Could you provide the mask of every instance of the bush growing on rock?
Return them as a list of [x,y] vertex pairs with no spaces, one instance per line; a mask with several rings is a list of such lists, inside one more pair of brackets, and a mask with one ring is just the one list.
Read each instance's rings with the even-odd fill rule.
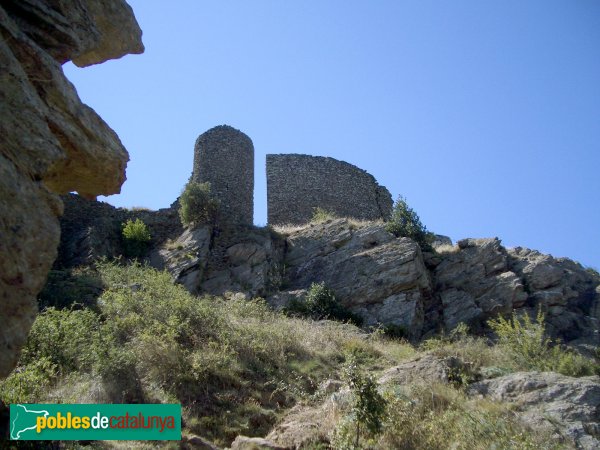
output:
[[210,182],[200,183],[189,181],[185,187],[179,199],[180,205],[179,213],[182,224],[186,226],[208,224],[213,223],[216,218],[219,206],[219,202],[211,194]]
[[434,237],[432,233],[428,232],[426,227],[422,223],[416,212],[408,206],[406,199],[400,195],[394,205],[391,217],[386,226],[386,230],[398,237],[408,237],[414,240],[421,246],[422,250],[428,251],[432,251],[431,243]]
[[122,225],[123,248],[125,256],[132,257],[140,257],[144,255],[148,248],[151,238],[150,232],[146,224],[139,218],[134,221],[130,219]]
[[348,321],[360,325],[362,321],[360,317],[344,308],[336,299],[334,292],[323,282],[318,283],[312,283],[304,301],[293,301],[287,309],[288,313],[309,317],[315,320],[329,319],[333,320]]
[[512,318],[506,319],[501,316],[494,320],[489,320],[488,324],[496,334],[498,338],[498,345],[503,348],[512,356],[515,366],[520,370],[550,371],[577,377],[591,375],[600,373],[600,367],[597,363],[570,350],[566,350],[546,336],[544,318],[543,313],[539,310],[534,323],[526,313],[521,319],[513,312]]
[[311,220],[312,223],[322,223],[336,218],[337,216],[333,213],[325,209],[320,207],[315,207],[317,208],[313,208],[313,214]]

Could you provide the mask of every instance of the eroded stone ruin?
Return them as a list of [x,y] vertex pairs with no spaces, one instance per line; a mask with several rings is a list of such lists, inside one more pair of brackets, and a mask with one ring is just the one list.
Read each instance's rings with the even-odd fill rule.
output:
[[220,202],[220,215],[225,222],[253,224],[254,166],[254,147],[250,138],[239,130],[226,125],[221,125],[207,131],[198,137],[194,149],[194,162],[192,180],[199,183],[210,182],[211,192]]
[[337,216],[366,220],[388,219],[392,211],[392,198],[388,190],[377,183],[374,177],[363,170],[351,164],[328,157],[293,154],[269,154],[266,161],[268,210],[268,224],[300,224],[310,222],[316,208],[321,208]]

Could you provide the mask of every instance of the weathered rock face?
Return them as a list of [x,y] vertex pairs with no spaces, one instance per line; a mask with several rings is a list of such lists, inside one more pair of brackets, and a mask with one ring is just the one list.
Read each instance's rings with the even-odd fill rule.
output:
[[122,0],[81,1],[7,0],[0,7],[0,81],[1,85],[0,114],[0,236],[0,375],[5,376],[13,368],[37,310],[35,298],[55,257],[59,236],[58,216],[62,213],[62,203],[56,194],[77,191],[88,197],[118,193],[125,178],[125,168],[128,156],[117,136],[92,109],[81,103],[73,86],[64,76],[61,64],[70,59],[81,65],[97,63],[129,53],[140,53],[143,49],[140,30],[128,5]]
[[554,258],[529,249],[518,247],[513,249],[508,249],[508,261],[512,269],[522,280],[528,294],[527,305],[533,309],[540,307],[546,312],[549,331],[554,335],[567,341],[578,340],[584,344],[600,345],[600,337],[598,333],[600,326],[598,313],[600,300],[597,289],[600,280],[577,263],[566,258]]
[[219,295],[229,292],[241,292],[247,297],[263,296],[277,310],[283,309],[293,301],[303,301],[311,283],[324,281],[342,305],[362,317],[366,326],[383,324],[398,326],[409,338],[420,339],[442,329],[451,330],[462,322],[469,324],[473,332],[486,331],[486,321],[500,314],[535,314],[540,306],[545,313],[548,332],[583,350],[599,343],[599,279],[579,265],[567,259],[556,259],[528,249],[505,249],[498,239],[464,239],[454,249],[445,241],[439,253],[421,253],[417,244],[407,238],[396,238],[385,230],[384,224],[338,219],[291,229],[283,236],[263,228],[241,225],[213,229],[208,227],[184,231],[174,208],[153,212],[116,209],[107,204],[86,201],[77,196],[65,196],[66,211],[62,220],[63,238],[57,264],[68,267],[88,264],[100,256],[117,256],[121,253],[120,224],[129,218],[141,218],[151,229],[154,248],[148,256],[153,267],[169,270],[176,281],[193,293]]
[[212,236],[212,229],[209,227],[202,227],[194,229],[185,229],[183,233],[173,242],[158,250],[158,254],[159,258],[153,257],[152,260],[154,267],[164,267],[173,275],[175,282],[181,284],[189,291],[193,293],[197,293],[205,271],[208,262]]
[[518,276],[509,269],[506,251],[501,245],[499,239],[466,239],[458,242],[459,251],[452,253],[445,254],[443,260],[434,270],[435,288],[441,299],[443,310],[443,319],[446,329],[453,329],[459,322],[474,323],[499,315],[511,312],[513,308],[521,307],[527,298],[524,288]]
[[142,53],[144,49],[141,39],[142,33],[135,19],[132,8],[123,0],[68,1],[62,0],[55,1],[33,0],[4,0],[3,7],[24,33],[46,51],[53,59],[62,64],[70,60],[80,67],[101,63],[109,59],[116,59],[128,54]]
[[290,290],[306,289],[314,282],[324,281],[335,293],[340,302],[349,309],[363,317],[366,326],[379,323],[403,327],[410,336],[419,337],[421,333],[425,308],[430,296],[430,281],[418,244],[407,238],[396,238],[386,230],[383,224],[370,224],[359,228],[346,219],[337,219],[325,223],[312,225],[290,234],[287,238],[288,248],[285,259],[287,280]]
[[479,395],[496,400],[513,403],[525,423],[535,428],[540,428],[552,434],[557,434],[570,444],[583,449],[600,449],[600,422],[598,412],[600,408],[600,376],[574,378],[554,373],[520,372],[489,380],[485,380],[471,385],[468,390],[469,395]]
[[410,360],[389,369],[379,378],[378,383],[383,385],[388,384],[392,384],[403,385],[415,382],[418,383],[448,383],[452,381],[455,374],[462,370],[469,369],[459,358],[451,357],[442,358],[431,354],[427,354]]
[[211,245],[210,254],[198,290],[213,295],[221,295],[228,291],[244,293],[249,298],[260,296],[264,297],[278,290],[281,283],[281,277],[284,246],[283,240],[279,239],[267,230],[254,227],[247,227],[235,228],[229,227],[225,230],[219,230],[213,240]]
[[549,333],[566,341],[578,340],[582,344],[598,345],[600,337],[597,332],[600,327],[597,315],[600,298],[596,290],[599,280],[577,263],[565,258],[557,258],[524,248],[505,249],[498,239],[467,239],[460,241],[454,251],[440,253],[432,271],[436,295],[440,300],[444,326],[449,331],[462,321],[478,327],[484,325],[485,321],[499,313],[506,314],[514,311],[535,315],[539,307],[544,312]]

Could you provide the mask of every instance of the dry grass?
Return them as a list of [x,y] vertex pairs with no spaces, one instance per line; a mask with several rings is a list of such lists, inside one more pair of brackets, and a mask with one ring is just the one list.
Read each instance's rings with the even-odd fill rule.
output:
[[367,220],[362,220],[349,217],[337,217],[326,220],[311,221],[303,224],[288,224],[272,225],[271,227],[275,232],[286,236],[295,233],[299,232],[316,225],[326,223],[333,220],[345,222],[353,229],[359,229],[374,225],[383,225],[384,221],[380,219],[371,221]]
[[277,233],[284,235],[289,235],[300,231],[310,227],[310,223],[303,224],[287,224],[271,225],[270,227]]
[[443,244],[435,247],[435,251],[439,254],[445,254],[456,253],[460,251],[460,249],[457,245]]

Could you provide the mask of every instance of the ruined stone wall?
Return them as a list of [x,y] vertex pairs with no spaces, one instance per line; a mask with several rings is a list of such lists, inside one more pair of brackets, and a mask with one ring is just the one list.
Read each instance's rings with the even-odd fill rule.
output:
[[253,224],[254,157],[254,148],[251,139],[239,130],[226,125],[222,125],[213,128],[200,135],[195,143],[194,162],[192,180],[198,182],[210,182],[212,194],[220,201],[220,221],[247,224]]
[[341,217],[349,217],[366,220],[387,219],[391,213],[393,201],[390,194],[386,188],[379,185],[373,176],[353,165],[333,158],[295,154],[267,154],[267,176],[268,220],[269,224],[299,224],[309,222],[316,207],[320,207]]

